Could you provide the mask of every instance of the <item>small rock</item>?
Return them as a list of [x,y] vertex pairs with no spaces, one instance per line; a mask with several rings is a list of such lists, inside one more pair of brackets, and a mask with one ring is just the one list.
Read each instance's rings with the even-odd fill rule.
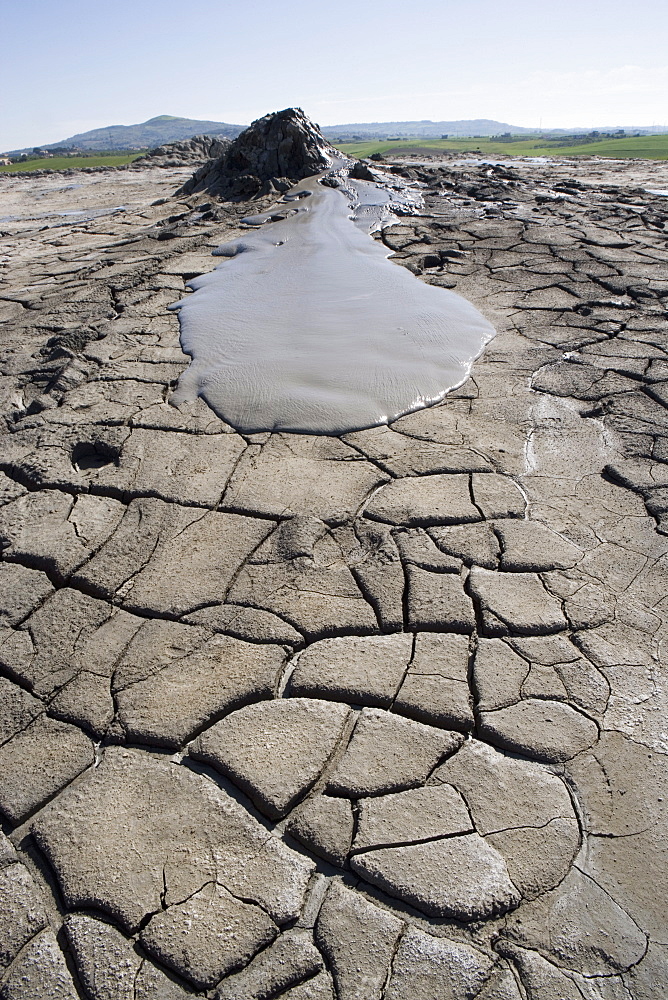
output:
[[351,866],[360,876],[383,890],[433,917],[449,917],[465,921],[477,920],[506,912],[520,902],[520,896],[510,879],[504,858],[476,832],[410,846],[380,849],[352,856]]
[[441,629],[445,631],[471,632],[475,626],[475,620],[472,602],[464,590],[462,581],[459,575],[454,573],[433,573],[410,564],[407,568],[408,584],[407,604],[409,626],[421,629]]
[[510,477],[489,473],[472,473],[472,486],[475,503],[487,520],[510,517],[522,518],[525,516],[526,502],[519,488]]
[[326,639],[313,644],[300,654],[290,681],[290,694],[350,701],[356,704],[386,708],[390,706],[404,677],[411,656],[413,639],[409,634],[402,633],[386,636],[354,637]]
[[141,932],[140,939],[149,954],[187,979],[199,989],[211,989],[226,975],[244,965],[261,949],[273,940],[278,930],[275,924],[260,907],[238,900],[219,884],[211,883],[184,901],[156,914]]
[[368,795],[377,795],[416,787],[422,784],[440,760],[457,749],[464,740],[459,733],[443,731],[375,709],[365,708],[361,713],[351,740],[336,769],[329,779],[326,790],[330,793],[355,798]]
[[360,808],[358,830],[354,843],[354,850],[364,850],[374,847],[416,842],[456,834],[471,832],[473,828],[468,810],[460,794],[451,786],[443,784],[423,787],[389,795],[362,799],[359,804]]
[[354,820],[351,803],[347,799],[322,795],[308,799],[292,813],[286,831],[316,854],[328,861],[339,866],[343,866],[350,850],[354,828]]
[[547,763],[565,762],[596,743],[600,731],[593,721],[562,702],[531,698],[505,708],[490,712],[482,712],[480,716],[480,736],[505,749],[521,753]]
[[481,604],[483,622],[486,633],[492,636],[501,636],[515,633],[522,635],[547,634],[564,630],[568,626],[560,602],[549,594],[537,575],[528,573],[498,573],[474,567],[470,575],[472,592]]
[[292,698],[258,703],[232,713],[200,736],[191,751],[195,758],[208,762],[241,786],[267,815],[277,818],[286,814],[317,780],[341,737],[349,712],[349,707],[314,699]]
[[372,498],[364,511],[367,517],[399,525],[414,526],[426,526],[481,521],[481,514],[471,501],[468,474],[435,474],[394,480],[381,488]]
[[397,917],[371,903],[361,895],[333,880],[329,887],[315,927],[316,942],[323,953],[333,976],[338,1000],[380,1000],[398,939],[404,925]]
[[358,159],[355,163],[349,173],[349,176],[354,179],[370,181],[374,181],[375,179],[373,174],[366,164],[362,161]]
[[384,1000],[445,1000],[476,996],[493,966],[493,961],[482,951],[465,944],[426,934],[414,927],[409,927],[402,938],[392,966],[392,974]]
[[322,957],[311,941],[307,932],[290,931],[283,934],[274,945],[255,958],[243,971],[225,981],[214,994],[215,1000],[267,1000],[279,995],[283,996],[285,991],[317,975],[323,968]]

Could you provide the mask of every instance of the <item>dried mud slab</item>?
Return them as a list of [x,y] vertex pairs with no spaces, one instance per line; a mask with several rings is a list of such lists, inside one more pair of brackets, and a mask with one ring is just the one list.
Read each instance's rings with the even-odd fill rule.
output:
[[190,176],[187,167],[0,180],[3,223],[0,301],[2,444],[0,463],[0,813],[0,997],[177,1000],[190,996],[306,1000],[428,1000],[440,998],[660,1000],[666,983],[666,694],[662,656],[668,609],[668,396],[666,200],[665,164],[587,160],[507,163],[416,159],[382,167],[419,191],[427,207],[372,237],[394,255],[384,267],[465,297],[498,332],[464,384],[437,404],[378,427],[340,436],[237,432],[201,400],[169,405],[187,363],[171,304],[214,265],[213,248],[245,238],[241,218],[266,211],[298,178],[269,157],[264,174],[226,202],[205,188],[170,196]]

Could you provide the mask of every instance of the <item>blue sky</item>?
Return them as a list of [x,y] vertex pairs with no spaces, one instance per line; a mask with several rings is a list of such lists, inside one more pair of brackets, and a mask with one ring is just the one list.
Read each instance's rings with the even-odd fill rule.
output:
[[549,0],[361,0],[319,4],[302,0],[200,0],[190,4],[173,0],[0,0],[0,38],[2,42],[2,83],[0,87],[0,150],[51,142],[94,127],[139,122],[162,113],[244,124],[266,112],[297,104],[320,124],[413,119],[444,120],[483,117],[531,127],[668,124],[668,0]]

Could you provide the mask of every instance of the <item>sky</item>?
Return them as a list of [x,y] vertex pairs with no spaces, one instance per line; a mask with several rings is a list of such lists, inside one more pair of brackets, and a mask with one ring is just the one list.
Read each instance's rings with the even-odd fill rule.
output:
[[2,83],[0,87],[0,150],[55,142],[82,131],[111,124],[133,124],[163,114],[243,124],[274,110],[298,104],[320,125],[372,121],[489,118],[519,126],[553,128],[668,124],[668,0],[503,0],[340,0],[336,3],[315,3],[311,0],[199,0],[195,3],[157,0],[0,0],[0,38],[2,42]]

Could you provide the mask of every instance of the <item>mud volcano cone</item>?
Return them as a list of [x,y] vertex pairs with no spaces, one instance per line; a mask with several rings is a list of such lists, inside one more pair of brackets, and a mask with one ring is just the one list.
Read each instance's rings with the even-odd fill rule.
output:
[[177,195],[189,195],[202,192],[222,200],[239,200],[286,190],[298,181],[328,168],[338,153],[324,138],[315,124],[298,108],[290,108],[266,116],[253,122],[219,157],[204,164],[178,191]]

